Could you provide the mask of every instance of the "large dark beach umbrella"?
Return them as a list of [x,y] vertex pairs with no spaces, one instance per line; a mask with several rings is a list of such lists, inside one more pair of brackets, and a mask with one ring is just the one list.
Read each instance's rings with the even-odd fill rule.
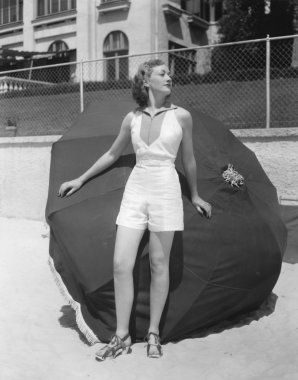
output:
[[[281,220],[275,188],[264,172],[254,154],[229,132],[222,123],[187,106],[192,115],[194,122],[193,134],[198,177],[199,194],[213,205],[213,217],[209,220],[200,216],[191,204],[180,156],[176,160],[182,189],[184,205],[185,231],[175,233],[170,262],[170,291],[161,324],[163,342],[197,335],[203,329],[221,321],[258,307],[271,292],[279,276],[286,239],[286,230]],[[92,103],[66,134],[53,145],[52,152],[49,193],[46,214],[51,228],[50,247],[50,261],[58,283],[76,311],[78,325],[91,343],[97,340],[107,341],[116,328],[112,267],[114,242],[116,229],[115,222],[126,181],[135,161],[131,146],[115,165],[87,183],[79,191],[68,198],[60,198],[55,195],[61,183],[79,175],[110,147],[119,129],[122,118],[135,106],[131,101]],[[149,321],[149,294],[150,272],[148,256],[148,233],[144,234],[134,272],[135,296],[131,321],[131,332],[136,339],[142,339],[146,334]],[[239,188],[230,184],[222,176],[230,164],[234,166],[234,175],[241,174],[245,181]]]

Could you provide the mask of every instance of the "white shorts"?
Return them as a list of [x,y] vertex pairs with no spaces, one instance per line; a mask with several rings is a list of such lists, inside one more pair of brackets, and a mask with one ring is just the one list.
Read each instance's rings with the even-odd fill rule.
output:
[[154,164],[150,165],[150,162],[146,161],[145,165],[141,162],[137,163],[130,175],[126,184],[116,224],[119,225],[142,230],[148,229],[155,232],[162,231],[176,231],[184,229],[183,218],[183,204],[181,194],[181,189],[178,175],[173,164],[164,166]]

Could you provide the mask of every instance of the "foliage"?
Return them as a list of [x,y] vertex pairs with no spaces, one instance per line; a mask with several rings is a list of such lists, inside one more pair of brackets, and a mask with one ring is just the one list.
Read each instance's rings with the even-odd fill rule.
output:
[[294,23],[295,1],[293,0],[271,0],[271,12],[267,15],[266,26],[266,33],[271,37],[290,35],[294,34]]
[[225,8],[225,14],[219,21],[219,33],[221,36],[221,43],[240,41],[260,38],[265,36],[265,32],[264,28],[265,22],[265,0],[225,0],[224,4]]
[[[265,0],[224,0],[225,14],[219,21],[219,31],[222,43],[248,40],[262,38],[269,34],[271,37],[278,36],[290,35],[294,33],[293,25],[294,15],[294,0],[271,0],[268,2]],[[267,2],[268,13],[265,12],[265,6]]]
[[[265,0],[225,0],[225,14],[219,21],[219,26],[220,42],[225,43],[265,38],[268,34],[271,37],[277,36],[292,35],[294,32],[293,26],[294,18],[294,0],[271,0],[268,8],[269,12],[265,13]],[[224,48],[217,48],[213,50],[212,59],[212,70],[218,71],[252,69],[265,67],[265,42],[242,45],[228,46]],[[291,65],[292,46],[293,40],[279,40],[271,44],[271,66],[276,67],[287,66]],[[286,56],[286,59],[281,60],[281,55]]]

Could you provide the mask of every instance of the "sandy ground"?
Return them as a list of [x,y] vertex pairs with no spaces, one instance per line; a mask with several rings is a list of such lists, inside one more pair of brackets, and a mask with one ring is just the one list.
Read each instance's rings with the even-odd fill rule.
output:
[[0,270],[0,380],[38,380],[117,379],[121,380],[148,379],[176,380],[180,379],[221,380],[298,380],[298,291],[297,287],[298,265],[283,264],[282,273],[272,295],[257,312],[243,317],[241,322],[216,331],[209,330],[205,336],[198,339],[188,339],[175,344],[164,345],[164,358],[157,360],[146,358],[144,343],[134,344],[132,354],[101,363],[94,360],[94,352],[100,345],[88,346],[78,331],[74,321],[74,314],[60,294],[55,284],[47,263],[48,255],[48,238],[42,236],[46,231],[43,223],[25,220],[0,218],[0,235],[1,239]]

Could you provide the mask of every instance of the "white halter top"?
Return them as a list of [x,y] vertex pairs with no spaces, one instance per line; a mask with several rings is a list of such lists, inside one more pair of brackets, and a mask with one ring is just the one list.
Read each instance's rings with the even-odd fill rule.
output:
[[[145,112],[137,110],[131,124],[131,137],[133,146],[136,156],[136,160],[137,164],[145,161],[149,163],[148,159],[151,163],[158,162],[161,164],[174,164],[182,137],[182,128],[177,120],[175,113],[176,106],[171,108],[163,110],[165,113],[164,117],[161,123],[159,136],[148,145],[141,137],[141,131],[142,117]],[[153,118],[151,116],[151,123]]]

